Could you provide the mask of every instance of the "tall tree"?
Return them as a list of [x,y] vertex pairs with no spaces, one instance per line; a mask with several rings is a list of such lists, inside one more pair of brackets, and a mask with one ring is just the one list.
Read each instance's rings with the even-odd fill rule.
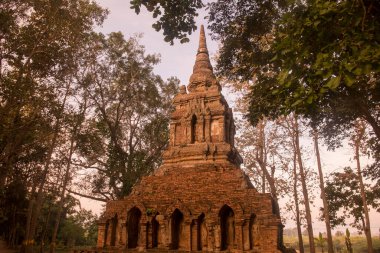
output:
[[[356,119],[361,118],[369,123],[377,140],[372,143],[379,143],[380,133],[380,91],[379,87],[380,37],[377,32],[380,27],[380,2],[375,0],[361,1],[338,1],[324,0],[294,1],[278,0],[252,1],[248,0],[226,1],[218,0],[208,4],[210,28],[214,37],[221,42],[217,67],[218,74],[230,80],[242,82],[252,82],[255,76],[255,84],[252,88],[249,114],[252,124],[257,124],[262,117],[276,118],[281,115],[293,112],[310,118],[320,128],[320,135],[330,140],[340,141],[346,130]],[[173,36],[165,38],[172,42],[176,38],[182,39],[184,34],[191,34],[192,30],[183,30],[181,26],[169,27],[169,21],[162,17],[171,15],[188,24],[196,14],[196,8],[202,8],[201,1],[181,1],[181,9],[194,8],[187,13],[191,17],[187,20],[177,13],[168,0],[160,1],[132,1],[132,8],[137,10],[144,5],[162,24],[155,28]],[[380,154],[380,146],[375,144],[376,154]],[[332,146],[337,143],[329,142]]]
[[160,164],[161,153],[167,142],[168,134],[168,117],[171,106],[171,98],[177,92],[178,80],[173,78],[165,82],[157,75],[153,73],[153,67],[160,60],[154,55],[145,55],[144,48],[138,44],[137,38],[124,39],[121,33],[111,33],[107,38],[102,35],[94,35],[93,42],[89,49],[88,60],[90,64],[82,85],[88,94],[92,108],[92,115],[86,119],[85,125],[79,136],[79,144],[81,159],[80,166],[93,171],[89,179],[84,181],[92,182],[91,186],[92,192],[87,193],[105,199],[121,198],[129,193],[135,183],[139,180],[141,176],[151,172]]
[[360,160],[360,153],[365,136],[366,124],[362,121],[357,121],[354,130],[354,134],[351,139],[352,143],[351,143],[355,151],[355,155],[354,158],[356,162],[357,173],[357,177],[359,182],[360,191],[365,219],[363,223],[363,229],[366,236],[367,242],[368,252],[373,253],[373,247],[372,240],[370,223],[369,212],[367,201],[365,185],[364,185],[361,165]]
[[[26,219],[27,219],[24,249],[31,252],[39,212],[43,198],[44,187],[50,167],[50,162],[60,130],[60,120],[65,103],[60,98],[65,97],[66,85],[65,78],[70,73],[75,72],[76,67],[74,59],[77,51],[85,42],[84,38],[92,31],[94,25],[101,23],[106,12],[94,3],[85,0],[69,1],[47,1],[43,0],[13,1],[5,0],[0,3],[0,64],[1,68],[0,105],[0,113],[2,120],[0,124],[0,193],[13,179],[13,172],[20,162],[29,156],[31,164],[37,165],[31,174],[28,167],[18,167],[26,169],[20,172],[29,176],[30,184],[29,205]],[[33,162],[33,153],[37,155]]]
[[300,179],[301,179],[302,192],[304,200],[305,208],[305,216],[306,218],[309,241],[310,252],[314,252],[315,253],[315,249],[312,220],[311,217],[311,213],[309,195],[307,184],[306,172],[303,164],[301,148],[300,143],[300,133],[299,120],[297,115],[292,115],[292,117],[288,117],[286,123],[289,134],[292,138],[293,149],[295,153],[299,170]]
[[[334,251],[333,243],[332,238],[331,228],[329,214],[329,210],[328,203],[325,191],[324,178],[321,161],[319,149],[318,138],[318,133],[316,129],[313,129],[313,137],[315,152],[317,160],[317,164],[319,177],[320,187],[321,194],[320,195],[323,202],[323,214],[325,222],[327,238],[328,249],[328,253],[333,253]],[[321,236],[319,236],[319,242],[321,242]],[[323,252],[323,247],[322,250]]]
[[[349,167],[345,167],[342,172],[333,172],[326,183],[326,194],[329,205],[329,211],[331,226],[334,227],[341,225],[347,225],[346,222],[353,219],[350,225],[357,228],[360,231],[364,232],[365,222],[365,218],[359,180],[357,173],[355,173],[353,169]],[[378,187],[374,187],[368,184],[365,184],[365,188],[370,190],[365,191],[367,203],[370,206],[379,210],[380,191]]]

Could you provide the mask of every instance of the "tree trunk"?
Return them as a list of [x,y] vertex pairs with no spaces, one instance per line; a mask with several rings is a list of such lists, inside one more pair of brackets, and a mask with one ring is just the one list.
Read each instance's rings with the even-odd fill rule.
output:
[[300,147],[299,140],[299,136],[298,119],[296,115],[294,117],[294,122],[295,144],[295,149],[297,153],[297,159],[299,167],[301,179],[302,190],[304,198],[305,203],[305,207],[307,226],[308,235],[309,239],[310,253],[315,253],[315,245],[314,240],[312,223],[310,206],[308,192],[306,183],[306,179],[303,165],[302,160]]
[[277,215],[280,216],[280,211],[278,201],[277,191],[274,178],[272,175],[274,172],[273,173],[269,173],[267,163],[265,148],[266,144],[265,139],[265,133],[264,131],[265,127],[265,123],[261,121],[259,125],[258,123],[259,131],[259,143],[258,148],[259,146],[259,151],[256,156],[256,159],[265,178],[269,186],[272,198],[273,198]]
[[318,142],[318,133],[316,129],[313,129],[313,136],[316,155],[319,177],[321,193],[321,197],[323,202],[323,213],[325,221],[327,236],[328,249],[328,253],[334,253],[332,237],[330,221],[329,214],[329,208],[327,200],[324,186],[324,182],[322,169]]
[[49,202],[48,214],[46,218],[45,224],[43,232],[41,239],[40,246],[40,253],[44,253],[44,248],[46,236],[48,227],[51,214],[51,205]]
[[74,150],[74,145],[77,127],[76,125],[75,127],[72,136],[71,135],[69,154],[67,160],[67,164],[64,179],[60,196],[60,201],[59,201],[57,213],[56,220],[53,231],[51,240],[50,249],[50,253],[54,253],[55,252],[56,240],[57,235],[61,217],[64,203],[66,189],[70,176],[71,161]]
[[293,165],[294,171],[293,169],[294,181],[293,188],[294,194],[294,198],[296,210],[296,217],[297,232],[299,244],[299,247],[300,253],[304,253],[304,247],[302,234],[300,218],[299,204],[297,186],[297,172],[296,167],[297,159],[297,155],[294,149]]
[[355,141],[354,142],[355,154],[355,158],[357,166],[358,176],[360,187],[360,191],[363,204],[365,219],[364,232],[366,236],[367,241],[368,253],[374,253],[373,249],[371,233],[370,226],[369,212],[366,199],[365,188],[364,184],[361,170],[360,157],[360,144],[362,137],[364,133],[364,127],[361,129],[359,129],[360,126],[357,127],[358,135]]
[[29,206],[32,206],[32,210],[30,216],[28,214],[27,220],[27,224],[29,228],[26,232],[26,238],[25,236],[26,244],[21,248],[21,252],[26,253],[33,253],[34,238],[37,226],[37,220],[39,216],[43,201],[43,197],[44,193],[43,189],[45,185],[50,166],[53,153],[56,146],[60,128],[61,126],[61,120],[66,101],[69,91],[68,86],[66,92],[66,93],[61,106],[60,110],[54,129],[52,141],[51,141],[47,156],[42,174],[40,178],[39,187],[36,199],[31,198],[29,201]]

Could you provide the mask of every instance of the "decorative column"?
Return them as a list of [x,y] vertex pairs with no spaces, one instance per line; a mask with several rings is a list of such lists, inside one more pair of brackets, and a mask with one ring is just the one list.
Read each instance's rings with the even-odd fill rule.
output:
[[185,143],[188,144],[186,143],[191,143],[191,118],[190,120],[186,120],[185,123],[184,129],[185,128],[186,139]]
[[199,233],[198,229],[199,225],[199,223],[197,219],[195,219],[191,225],[190,236],[191,234],[190,243],[190,250],[192,251],[196,251],[198,250],[198,246],[200,242],[198,241],[199,239],[198,233]]
[[211,118],[210,114],[209,114],[205,116],[205,138],[206,142],[210,142],[211,140]]
[[241,250],[243,250],[243,222],[241,221],[239,221],[235,223],[235,236],[234,245],[234,249]]
[[202,114],[199,118],[199,122],[198,120],[197,125],[198,130],[197,133],[199,134],[198,141],[203,142],[205,141],[205,124],[204,117]]
[[160,227],[159,230],[160,235],[157,236],[162,239],[159,242],[158,248],[165,249],[169,249],[169,242],[170,244],[169,236],[167,228],[167,220],[166,220],[164,215],[157,215],[156,218],[157,222],[158,222]]
[[99,222],[98,225],[98,235],[97,244],[97,248],[102,248],[105,246],[106,226],[106,222]]
[[251,237],[250,239],[249,222],[250,222],[249,220],[245,220],[243,224],[243,249],[246,250],[250,250],[251,242],[250,243]]
[[206,224],[207,232],[207,251],[214,251],[215,241],[214,230],[214,226],[210,224]]
[[[185,249],[183,250],[190,251],[191,251],[192,245],[192,222],[190,221],[185,221],[184,224],[184,230],[180,235],[180,241],[183,240],[187,241],[188,242],[183,245],[185,245]],[[182,245],[179,245],[179,249],[180,247]]]
[[119,219],[123,222],[120,223],[120,242],[119,244],[123,246],[125,249],[127,242],[127,230],[126,223],[125,219]]
[[214,231],[215,247],[215,251],[218,252],[221,250],[221,231],[220,224],[218,224],[214,226]]
[[147,223],[145,222],[141,222],[140,225],[140,230],[138,242],[138,251],[145,251],[146,249],[147,242],[146,233]]
[[225,121],[224,117],[220,117],[222,118],[219,118],[219,140],[220,142],[224,142],[225,141],[226,133],[225,135],[226,131],[225,126]]
[[169,135],[170,144],[171,146],[175,146],[176,140],[176,136],[177,132],[176,129],[176,125],[175,123],[171,123],[170,126],[170,137]]

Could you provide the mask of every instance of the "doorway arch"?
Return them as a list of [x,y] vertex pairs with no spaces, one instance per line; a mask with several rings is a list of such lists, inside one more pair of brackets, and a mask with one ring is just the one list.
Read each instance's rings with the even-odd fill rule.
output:
[[232,208],[227,205],[224,205],[221,209],[219,213],[220,219],[221,243],[220,248],[221,250],[225,250],[232,249],[233,247],[234,242],[235,238],[235,226],[234,213],[232,209]]
[[196,115],[193,115],[191,121],[191,143],[195,143],[197,136],[197,119]]
[[174,249],[178,249],[180,244],[181,236],[180,236],[183,223],[183,216],[182,212],[177,209],[176,208],[171,217],[171,248]]
[[141,212],[137,207],[133,207],[128,213],[127,217],[128,241],[128,248],[136,248],[138,245],[139,234],[140,230],[140,226]]

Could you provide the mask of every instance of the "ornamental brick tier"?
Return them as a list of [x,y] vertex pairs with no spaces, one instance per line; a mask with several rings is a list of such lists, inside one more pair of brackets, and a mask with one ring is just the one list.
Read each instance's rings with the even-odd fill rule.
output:
[[189,85],[180,87],[180,91],[173,100],[175,110],[171,115],[169,144],[163,155],[163,165],[153,174],[142,178],[140,182],[134,186],[131,194],[121,200],[109,201],[106,206],[106,210],[98,224],[98,247],[121,250],[130,249],[149,251],[154,248],[156,252],[172,250],[185,251],[203,251],[260,252],[265,253],[282,252],[282,225],[276,206],[268,193],[260,193],[254,188],[249,179],[240,168],[242,160],[234,146],[235,125],[232,112],[221,92],[221,87],[215,76],[209,58],[203,26],[201,26],[199,47]]

